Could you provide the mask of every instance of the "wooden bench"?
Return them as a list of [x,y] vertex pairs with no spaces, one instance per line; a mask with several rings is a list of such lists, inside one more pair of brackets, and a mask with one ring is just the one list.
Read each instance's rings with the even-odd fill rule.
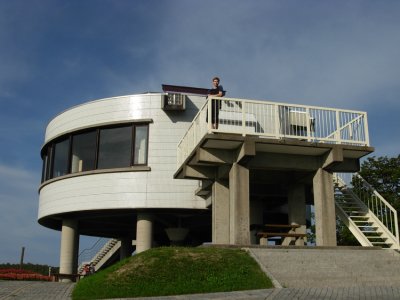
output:
[[259,229],[257,230],[263,229],[255,234],[260,240],[260,245],[266,245],[268,242],[268,238],[277,237],[281,238],[282,242],[282,245],[290,245],[290,243],[294,241],[296,245],[304,245],[305,242],[304,239],[307,235],[306,233],[301,233],[295,231],[302,226],[298,224],[267,224],[263,225],[252,225],[253,229]]
[[55,282],[58,282],[64,279],[67,279],[73,281],[71,282],[75,282],[79,281],[82,276],[81,274],[72,274],[56,273],[52,273],[51,276],[53,276]]
[[266,238],[271,237],[294,237],[303,238],[307,236],[307,234],[299,233],[290,233],[278,232],[280,233],[274,232],[258,232],[257,235],[258,237],[262,237]]

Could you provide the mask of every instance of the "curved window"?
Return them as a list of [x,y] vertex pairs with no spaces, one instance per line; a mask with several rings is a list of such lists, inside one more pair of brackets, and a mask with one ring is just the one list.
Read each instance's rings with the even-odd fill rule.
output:
[[100,169],[108,168],[127,167],[131,165],[131,159],[132,131],[132,127],[122,127],[120,128],[114,128],[104,129],[100,130],[99,148],[98,167]]
[[56,177],[64,175],[68,173],[69,149],[69,138],[66,138],[54,144],[54,156],[53,160],[52,177]]
[[122,168],[137,165],[147,165],[148,133],[149,124],[125,124],[117,126],[97,128],[65,135],[58,139],[49,143],[43,148],[42,155],[43,163],[42,178],[42,182],[63,175],[99,169]]
[[135,147],[134,160],[134,164],[147,164],[147,149],[148,141],[147,143],[148,131],[148,126],[136,126],[135,131]]
[[95,169],[96,155],[96,148],[97,140],[96,131],[92,131],[78,134],[72,136],[72,152],[71,169],[71,173],[93,170]]

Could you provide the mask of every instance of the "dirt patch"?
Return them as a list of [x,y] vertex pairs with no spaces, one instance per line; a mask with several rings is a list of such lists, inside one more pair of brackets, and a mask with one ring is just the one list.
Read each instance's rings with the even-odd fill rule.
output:
[[122,266],[117,270],[114,272],[109,274],[108,277],[110,278],[114,278],[128,275],[128,274],[140,271],[142,273],[146,273],[151,267],[156,260],[156,258],[135,257],[137,258],[133,260],[132,260],[128,263]]

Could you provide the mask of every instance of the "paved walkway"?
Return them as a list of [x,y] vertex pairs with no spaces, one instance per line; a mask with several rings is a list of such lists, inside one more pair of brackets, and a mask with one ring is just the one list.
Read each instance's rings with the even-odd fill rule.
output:
[[[162,297],[128,298],[139,300],[198,300],[202,299],[221,300],[255,300],[278,299],[288,300],[297,299],[334,299],[338,300],[365,299],[378,299],[389,300],[400,299],[400,255],[397,251],[385,250],[371,250],[358,248],[294,249],[261,249],[253,248],[248,250],[274,282],[276,288],[259,290],[203,294]],[[24,281],[0,281],[0,300],[12,299],[23,300],[44,300],[48,299],[65,300],[71,299],[71,295],[74,284],[63,283]]]
[[0,281],[0,300],[18,299],[19,300],[45,300],[49,299],[54,300],[67,300],[71,299],[71,295],[74,284],[68,283],[45,282],[37,281]]
[[[130,298],[128,299],[143,300],[201,300],[205,299],[216,300],[265,300],[270,299],[291,300],[296,299],[300,300],[327,299],[345,300],[358,299],[369,299],[374,300],[378,299],[387,300],[394,300],[400,299],[400,287],[382,287],[376,286],[374,287],[327,288],[281,288],[246,291],[205,294],[199,294],[163,297]],[[72,291],[74,284],[46,282],[12,281],[0,281],[0,300],[9,300],[13,299],[20,300],[44,300],[48,299],[57,300],[70,300]]]

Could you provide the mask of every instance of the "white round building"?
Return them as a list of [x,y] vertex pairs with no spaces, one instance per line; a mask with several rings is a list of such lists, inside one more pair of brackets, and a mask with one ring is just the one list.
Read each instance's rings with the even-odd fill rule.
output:
[[[109,98],[88,102],[66,110],[51,120],[46,129],[45,141],[41,151],[43,162],[42,182],[39,191],[39,203],[38,222],[45,227],[61,231],[60,273],[71,274],[76,272],[80,235],[116,238],[121,240],[122,253],[130,256],[132,240],[136,240],[136,248],[138,252],[149,248],[153,245],[169,245],[171,241],[184,240],[186,244],[197,245],[211,240],[211,212],[207,209],[205,200],[196,196],[195,192],[198,187],[198,181],[173,179],[173,175],[177,167],[177,144],[185,133],[199,109],[205,102],[205,97],[188,92],[179,94],[169,93],[150,93]],[[170,239],[166,232],[166,228],[185,228],[180,231],[188,234]]]

